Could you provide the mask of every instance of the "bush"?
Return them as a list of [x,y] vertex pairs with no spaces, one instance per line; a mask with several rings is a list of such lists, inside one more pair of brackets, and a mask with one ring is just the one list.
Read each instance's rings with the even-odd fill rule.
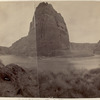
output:
[[[95,76],[93,76],[93,75],[89,73],[91,72],[84,73],[84,71],[72,70],[70,68],[66,74],[62,73],[59,73],[55,74],[52,72],[41,72],[39,75],[39,79],[40,91],[41,97],[47,97],[64,98],[87,98],[96,97],[100,97],[100,91],[99,93],[100,87],[100,78],[99,80],[100,74]],[[85,77],[88,75],[86,74],[89,74],[89,78]]]

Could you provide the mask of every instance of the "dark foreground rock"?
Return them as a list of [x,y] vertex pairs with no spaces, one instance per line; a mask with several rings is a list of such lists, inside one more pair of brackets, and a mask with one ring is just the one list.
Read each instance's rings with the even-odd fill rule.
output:
[[0,66],[1,67],[3,68],[0,68],[0,96],[3,97],[7,97],[5,96],[10,97],[10,96],[13,97],[37,97],[38,95],[38,87],[35,78],[30,76],[29,72],[25,71],[24,69],[17,65],[13,64],[12,64],[5,66],[1,63]]

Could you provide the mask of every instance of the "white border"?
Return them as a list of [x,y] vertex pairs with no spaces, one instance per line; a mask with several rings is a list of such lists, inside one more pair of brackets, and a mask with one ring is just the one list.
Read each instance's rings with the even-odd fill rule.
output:
[[4,97],[1,97],[0,100],[100,100],[100,98],[20,98],[16,97],[12,98],[8,97],[10,98],[6,97],[8,98]]
[[14,98],[10,97],[12,98],[8,97],[10,98],[6,97],[1,97],[0,100],[100,100],[100,98],[24,98],[12,97]]
[[13,1],[100,1],[100,0],[0,0],[0,2],[1,2],[8,1],[6,2]]

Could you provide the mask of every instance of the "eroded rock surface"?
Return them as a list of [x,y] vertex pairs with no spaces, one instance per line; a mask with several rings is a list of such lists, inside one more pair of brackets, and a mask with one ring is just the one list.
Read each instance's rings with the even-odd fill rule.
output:
[[94,50],[94,54],[100,54],[100,39],[99,41],[96,45]]
[[6,66],[4,66],[1,62],[0,66],[3,68],[0,68],[0,96],[4,96],[5,98],[5,96],[10,97],[8,96],[15,97],[20,97],[18,96],[27,97],[37,97],[38,95],[38,88],[37,83],[34,77],[29,74],[30,72],[25,71],[24,69],[19,66],[14,64],[10,64]]
[[51,4],[46,3],[42,2],[44,3],[40,3],[36,9],[35,13],[36,25],[36,38],[37,48],[37,52],[38,56],[54,56],[65,55],[67,51],[68,49],[69,51],[69,37],[67,28],[63,18],[60,13],[56,13],[58,12],[53,8]]

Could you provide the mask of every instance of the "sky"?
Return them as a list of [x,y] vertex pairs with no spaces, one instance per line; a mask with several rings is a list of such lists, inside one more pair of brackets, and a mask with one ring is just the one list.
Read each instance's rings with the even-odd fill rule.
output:
[[[71,42],[82,43],[95,43],[99,41],[100,39],[100,1],[96,2],[98,1],[52,1],[48,2],[51,3],[55,10],[62,15],[66,23],[67,28],[69,33],[69,38]],[[22,2],[16,1],[18,2],[0,2],[0,46],[5,46],[9,47],[10,46],[17,40],[24,36],[28,35],[30,22],[31,22],[33,17],[35,8],[39,3],[39,2],[26,1]]]

